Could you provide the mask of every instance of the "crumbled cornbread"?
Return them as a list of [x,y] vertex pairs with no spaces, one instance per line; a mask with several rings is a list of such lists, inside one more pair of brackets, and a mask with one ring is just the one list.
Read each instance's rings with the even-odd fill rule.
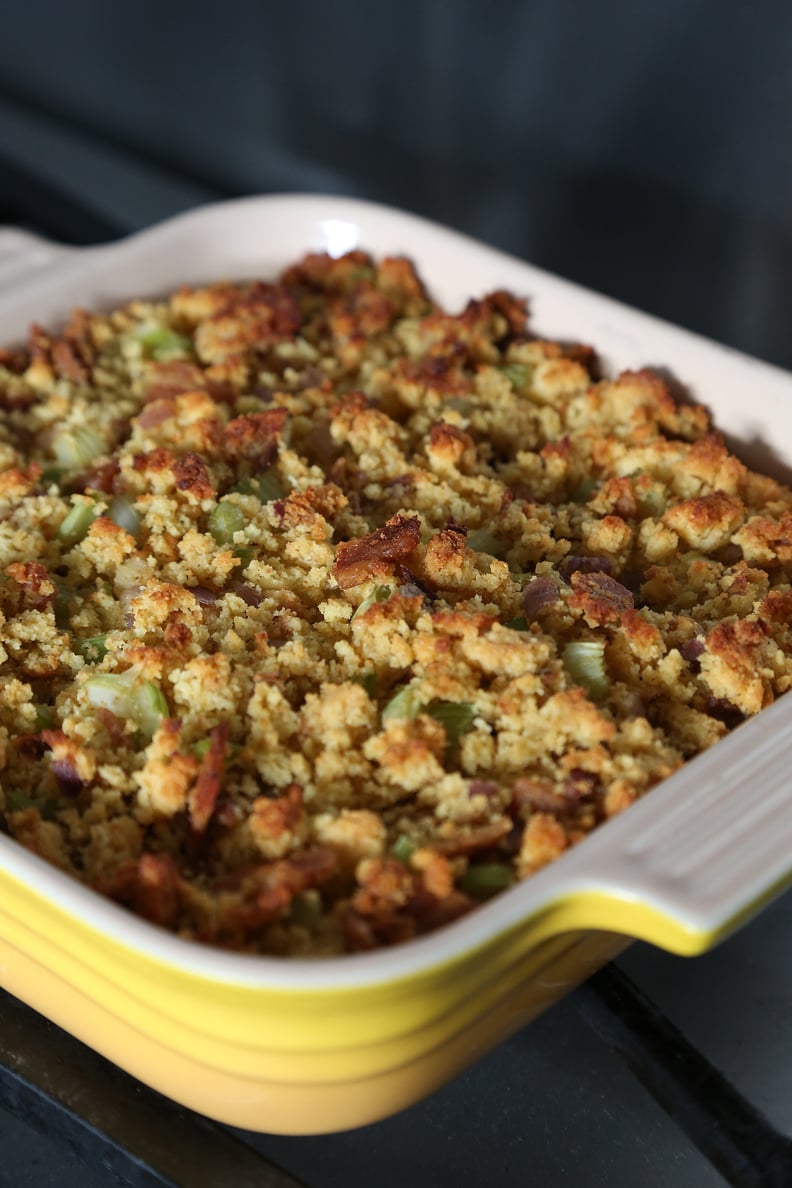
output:
[[594,352],[531,338],[523,300],[494,292],[453,317],[432,304],[410,262],[351,253],[339,259],[310,255],[274,283],[216,284],[100,315],[78,310],[60,335],[34,325],[26,348],[0,352],[0,801],[6,831],[52,863],[142,915],[189,938],[257,953],[324,955],[403,941],[465,914],[484,898],[539,870],[792,683],[792,495],[730,454],[701,407],[675,402],[661,378],[646,371],[597,380]]

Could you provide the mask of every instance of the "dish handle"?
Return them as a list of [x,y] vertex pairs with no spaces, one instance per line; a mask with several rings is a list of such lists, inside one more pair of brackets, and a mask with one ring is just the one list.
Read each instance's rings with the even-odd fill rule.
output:
[[4,291],[10,289],[33,273],[50,266],[73,254],[77,249],[54,243],[35,234],[13,227],[0,227],[0,294]]
[[739,727],[707,753],[684,766],[676,775],[612,823],[623,835],[618,850],[613,836],[606,851],[584,860],[585,845],[573,857],[582,859],[552,911],[554,929],[595,928],[646,940],[674,953],[693,955],[708,950],[747,921],[792,882],[792,780],[788,707],[777,702],[752,721],[749,733]]

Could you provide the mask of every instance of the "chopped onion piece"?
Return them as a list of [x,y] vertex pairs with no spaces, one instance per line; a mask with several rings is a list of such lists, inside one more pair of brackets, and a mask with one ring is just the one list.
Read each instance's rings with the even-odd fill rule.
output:
[[562,658],[564,667],[571,678],[597,701],[607,694],[610,684],[604,663],[605,642],[601,640],[588,640],[586,641],[573,641],[566,645]]

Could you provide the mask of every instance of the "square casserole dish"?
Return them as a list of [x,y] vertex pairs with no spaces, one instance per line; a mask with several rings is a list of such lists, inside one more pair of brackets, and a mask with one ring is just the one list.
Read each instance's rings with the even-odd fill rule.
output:
[[[786,766],[787,739],[792,741],[792,697],[785,697],[743,725],[551,865],[458,922],[392,950],[320,960],[289,960],[229,953],[181,940],[124,911],[0,834],[0,984],[137,1077],[180,1102],[226,1123],[283,1134],[329,1132],[371,1122],[407,1106],[443,1083],[572,988],[637,936],[683,955],[703,952],[749,918],[792,880],[792,796]],[[191,212],[118,244],[88,249],[67,249],[14,230],[0,231],[0,344],[21,339],[32,321],[61,324],[76,304],[96,309],[210,280],[268,278],[309,250],[339,254],[358,246],[377,254],[406,254],[413,259],[433,296],[452,309],[489,290],[504,287],[529,298],[532,328],[544,336],[589,342],[597,349],[607,373],[653,365],[669,370],[706,406],[746,463],[780,475],[792,468],[792,377],[530,267],[465,237],[407,214],[353,199],[278,195],[240,200]]]

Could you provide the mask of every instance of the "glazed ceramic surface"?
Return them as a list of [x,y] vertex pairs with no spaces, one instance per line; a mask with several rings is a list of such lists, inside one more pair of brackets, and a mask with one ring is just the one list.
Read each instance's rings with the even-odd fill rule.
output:
[[[792,738],[792,698],[784,698],[732,733],[548,868],[440,932],[387,951],[322,960],[288,960],[232,954],[186,942],[126,913],[0,835],[0,983],[139,1078],[183,1103],[227,1123],[280,1133],[314,1133],[361,1125],[408,1106],[503,1039],[638,937],[679,953],[696,954],[714,945],[792,881],[792,804],[785,753]],[[20,340],[32,320],[57,326],[76,304],[105,309],[136,296],[156,296],[186,283],[271,276],[310,249],[339,254],[354,247],[413,258],[434,297],[454,309],[496,287],[529,297],[532,328],[540,335],[588,342],[596,348],[607,372],[646,366],[662,368],[707,406],[741,458],[781,478],[792,469],[792,376],[556,278],[450,231],[400,212],[354,200],[311,196],[279,196],[240,200],[194,211],[118,244],[92,249],[67,249],[14,230],[0,230],[0,343]]]

